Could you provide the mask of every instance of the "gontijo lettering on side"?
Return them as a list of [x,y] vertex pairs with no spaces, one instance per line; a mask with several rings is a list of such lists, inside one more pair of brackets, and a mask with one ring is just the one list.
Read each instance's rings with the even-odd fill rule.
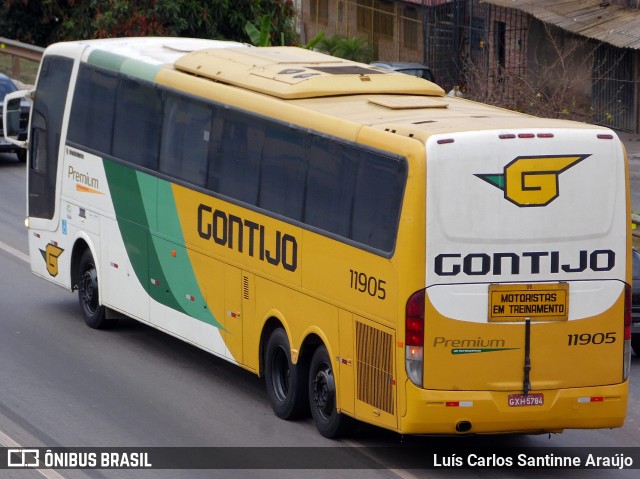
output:
[[268,234],[268,231],[264,225],[225,212],[220,209],[214,209],[202,203],[198,207],[198,235],[205,240],[212,240],[217,244],[242,253],[246,252],[251,257],[256,257],[274,266],[282,265],[285,270],[293,272],[297,269],[298,259],[298,245],[295,237],[280,231]]

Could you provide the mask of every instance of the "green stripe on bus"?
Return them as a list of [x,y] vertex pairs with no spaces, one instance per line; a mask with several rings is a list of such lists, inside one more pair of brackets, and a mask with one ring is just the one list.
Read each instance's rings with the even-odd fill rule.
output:
[[[129,260],[140,283],[151,297],[160,303],[174,310],[191,316],[201,321],[219,328],[223,328],[210,311],[201,292],[186,249],[170,183],[106,159],[104,165],[118,224]],[[167,235],[162,238],[152,233],[157,230],[158,223],[155,212],[161,209],[163,230]],[[160,209],[158,198],[162,198]]]
[[126,59],[126,57],[108,52],[109,51],[101,50],[97,49],[92,51],[89,55],[87,62],[104,68],[118,72],[121,70],[121,65]]
[[208,306],[199,285],[187,250],[173,194],[171,183],[158,179],[157,188],[157,202],[155,196],[143,194],[143,201],[153,201],[158,207],[158,214],[163,216],[157,220],[162,226],[163,235],[171,239],[166,240],[155,235],[151,236],[154,248],[156,252],[170,291],[174,292],[174,296],[182,311],[195,318],[218,328],[223,329],[222,325],[217,321]]
[[104,50],[93,50],[90,54],[87,62],[113,71],[120,72],[124,74],[150,82],[154,82],[157,74],[161,67],[160,65],[153,65],[145,63],[141,61],[114,54]]

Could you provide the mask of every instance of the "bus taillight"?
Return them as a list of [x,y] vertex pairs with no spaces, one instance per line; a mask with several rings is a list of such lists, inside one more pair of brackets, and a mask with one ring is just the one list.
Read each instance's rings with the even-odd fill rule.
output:
[[623,381],[627,380],[630,372],[631,352],[631,338],[632,334],[631,329],[632,319],[631,321],[632,297],[632,290],[630,285],[626,284],[625,287],[624,320],[624,337],[623,360]]
[[416,386],[421,387],[423,382],[423,359],[424,337],[424,320],[425,298],[425,290],[419,290],[412,295],[409,299],[406,306],[405,323],[405,365],[407,374],[409,378]]

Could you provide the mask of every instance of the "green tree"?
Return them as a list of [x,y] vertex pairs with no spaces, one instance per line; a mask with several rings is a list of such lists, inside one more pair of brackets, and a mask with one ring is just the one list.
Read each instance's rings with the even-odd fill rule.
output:
[[257,46],[284,45],[297,45],[298,39],[294,25],[295,11],[291,0],[283,1],[268,1],[256,2],[259,10],[263,11],[259,17],[259,21],[255,23],[250,21],[245,24],[244,29],[251,43]]
[[347,37],[335,34],[321,39],[317,44],[317,49],[325,53],[346,59],[365,63],[370,63],[373,59],[373,50],[367,40],[362,37]]
[[254,45],[263,47],[272,45],[271,37],[272,33],[272,19],[271,15],[263,15],[260,20],[260,28],[256,27],[252,22],[247,22],[245,26],[245,31],[249,37],[252,44]]
[[366,39],[362,37],[350,37],[341,39],[334,53],[337,56],[342,58],[364,63],[370,63],[373,59],[373,50]]
[[317,43],[316,48],[320,51],[331,55],[335,55],[335,53],[341,40],[343,37],[336,34],[327,36],[323,36],[319,42]]
[[247,42],[247,36],[244,28],[247,22],[255,22],[264,15],[272,15],[272,33],[290,44],[297,43],[293,20],[295,11],[291,0],[98,0],[5,0],[0,3],[0,30],[4,36],[28,43],[46,46],[57,41],[124,36],[140,36],[161,35],[227,39]]

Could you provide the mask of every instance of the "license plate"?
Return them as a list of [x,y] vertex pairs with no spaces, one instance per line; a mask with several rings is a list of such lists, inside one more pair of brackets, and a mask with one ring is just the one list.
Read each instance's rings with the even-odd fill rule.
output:
[[511,407],[539,406],[544,405],[544,394],[540,393],[526,394],[510,394],[508,397],[508,405]]
[[569,293],[569,283],[555,283],[553,284],[525,284],[503,285],[489,285],[489,306],[488,317],[490,322],[515,322],[528,320],[535,321],[568,321]]

